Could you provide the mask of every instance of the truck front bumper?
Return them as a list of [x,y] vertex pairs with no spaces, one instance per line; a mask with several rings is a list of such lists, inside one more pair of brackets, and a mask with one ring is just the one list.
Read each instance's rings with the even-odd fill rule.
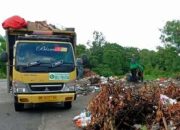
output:
[[76,94],[74,93],[54,93],[50,94],[16,94],[15,97],[15,101],[19,103],[41,103],[56,102],[61,102],[72,101],[76,99]]

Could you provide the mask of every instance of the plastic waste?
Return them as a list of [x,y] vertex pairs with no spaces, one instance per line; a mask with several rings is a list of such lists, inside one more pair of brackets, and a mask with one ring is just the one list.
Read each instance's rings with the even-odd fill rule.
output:
[[177,103],[177,100],[176,99],[172,99],[165,95],[161,94],[160,95],[160,101],[161,101],[163,105],[172,105]]
[[91,113],[86,109],[84,109],[81,113],[73,118],[73,120],[76,126],[80,128],[85,128],[91,121]]

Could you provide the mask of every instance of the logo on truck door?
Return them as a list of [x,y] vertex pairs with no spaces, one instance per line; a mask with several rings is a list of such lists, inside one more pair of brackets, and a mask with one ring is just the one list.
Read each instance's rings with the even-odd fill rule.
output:
[[69,73],[49,73],[49,80],[69,80],[70,78],[69,77]]

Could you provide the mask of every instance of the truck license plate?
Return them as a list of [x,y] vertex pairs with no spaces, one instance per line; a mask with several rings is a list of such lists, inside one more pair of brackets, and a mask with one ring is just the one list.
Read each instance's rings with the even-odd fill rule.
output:
[[38,99],[39,97],[39,101],[46,101],[44,102],[52,101],[56,101],[57,99],[57,97],[55,96],[39,96]]

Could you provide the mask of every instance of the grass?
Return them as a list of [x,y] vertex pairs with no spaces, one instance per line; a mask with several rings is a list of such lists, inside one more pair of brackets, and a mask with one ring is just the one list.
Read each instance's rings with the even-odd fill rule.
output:
[[171,72],[163,72],[165,73],[151,74],[144,74],[144,80],[154,80],[158,78],[174,78],[178,76],[180,72],[173,73]]

